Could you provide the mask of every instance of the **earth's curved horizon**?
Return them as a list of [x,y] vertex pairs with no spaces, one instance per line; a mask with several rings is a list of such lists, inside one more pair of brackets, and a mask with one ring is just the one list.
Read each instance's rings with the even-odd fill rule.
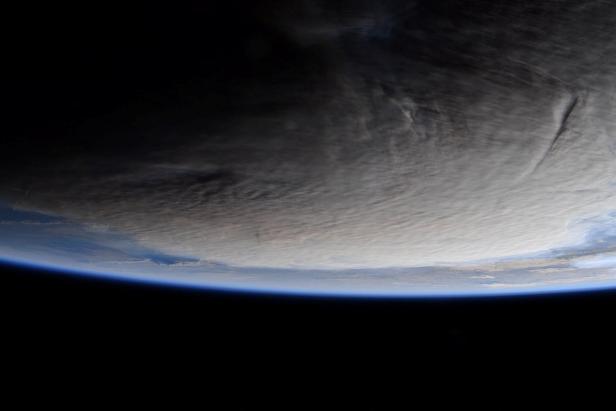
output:
[[582,227],[580,241],[569,246],[524,256],[469,262],[465,264],[416,267],[384,267],[373,269],[284,269],[268,267],[235,267],[222,263],[175,255],[145,247],[127,236],[112,232],[106,227],[80,225],[65,219],[36,212],[20,210],[0,204],[0,262],[48,271],[106,279],[201,289],[215,291],[314,296],[418,298],[467,297],[544,294],[616,289],[616,211],[598,220],[578,222]]
[[29,22],[35,29],[14,54],[9,95],[12,105],[0,153],[0,260],[137,281],[260,292],[378,296],[498,295],[616,288],[616,5],[602,1],[384,0],[308,0],[243,2],[228,0],[173,9],[152,5],[73,20],[41,30],[47,20]]

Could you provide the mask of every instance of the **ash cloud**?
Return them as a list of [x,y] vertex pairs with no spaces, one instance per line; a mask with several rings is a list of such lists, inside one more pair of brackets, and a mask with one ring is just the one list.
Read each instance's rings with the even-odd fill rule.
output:
[[[188,74],[173,66],[159,72],[159,80],[140,83],[147,91],[132,94],[103,115],[93,115],[68,129],[62,124],[51,130],[62,142],[40,143],[40,136],[14,138],[10,164],[0,178],[1,195],[14,204],[67,217],[86,224],[104,224],[135,239],[147,247],[238,266],[341,269],[398,266],[419,266],[512,256],[558,248],[575,241],[567,225],[573,220],[605,213],[616,206],[614,141],[615,137],[616,7],[607,2],[543,1],[448,1],[387,2],[374,7],[372,2],[265,2],[280,8],[257,7],[238,24],[231,9],[221,12],[219,24],[205,32],[186,30],[186,36],[171,37],[183,46],[169,56],[192,68]],[[152,52],[140,64],[159,62]],[[155,50],[176,50],[160,44]]]

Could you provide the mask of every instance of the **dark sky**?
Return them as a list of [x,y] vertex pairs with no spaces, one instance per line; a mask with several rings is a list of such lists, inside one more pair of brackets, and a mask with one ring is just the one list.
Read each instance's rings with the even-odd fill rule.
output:
[[573,362],[575,358],[593,357],[612,348],[614,341],[612,314],[616,306],[614,293],[593,293],[549,297],[451,300],[352,300],[289,298],[201,292],[103,281],[4,267],[2,271],[3,285],[0,295],[2,301],[4,345],[15,354],[11,361],[15,364],[42,364],[46,367],[77,367],[84,370],[130,361],[143,369],[176,369],[184,364],[207,373],[246,367],[249,376],[256,376],[269,367],[283,366],[287,371],[306,366],[316,371],[335,363],[339,373],[360,369],[384,370],[391,366],[401,369],[412,369],[420,363],[447,363],[475,367],[483,363],[507,363],[520,360]]

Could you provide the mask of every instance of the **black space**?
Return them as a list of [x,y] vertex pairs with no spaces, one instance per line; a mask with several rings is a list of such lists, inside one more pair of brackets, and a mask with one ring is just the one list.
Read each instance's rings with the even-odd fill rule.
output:
[[35,362],[67,365],[74,362],[81,367],[90,368],[125,359],[150,367],[190,365],[233,369],[238,366],[250,365],[258,370],[276,364],[291,368],[307,365],[317,367],[332,361],[340,368],[386,367],[392,364],[404,368],[427,362],[455,361],[464,363],[505,362],[530,356],[544,360],[570,361],[578,356],[586,358],[611,349],[616,340],[613,330],[613,314],[616,308],[616,295],[613,291],[528,297],[420,300],[404,299],[350,299],[289,297],[214,292],[126,283],[5,266],[2,270],[2,285],[3,338],[16,363]]

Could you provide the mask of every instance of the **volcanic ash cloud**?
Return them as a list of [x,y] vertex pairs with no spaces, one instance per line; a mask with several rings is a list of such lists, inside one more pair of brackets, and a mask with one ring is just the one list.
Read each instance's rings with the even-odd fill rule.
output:
[[447,11],[422,1],[396,15],[398,3],[391,1],[378,11],[378,19],[366,19],[371,10],[345,11],[326,8],[322,2],[310,2],[312,13],[295,31],[275,20],[272,30],[285,39],[281,46],[267,48],[269,55],[248,63],[259,66],[250,77],[230,78],[220,90],[210,84],[193,86],[191,105],[180,126],[165,117],[170,113],[164,110],[140,115],[149,119],[126,134],[146,153],[137,159],[124,158],[124,167],[110,166],[112,160],[95,151],[86,151],[76,160],[54,164],[54,174],[34,168],[11,180],[12,186],[29,188],[29,196],[12,195],[22,204],[89,223],[103,223],[150,246],[175,255],[184,255],[242,266],[329,268],[416,266],[494,258],[549,250],[575,241],[568,228],[573,221],[616,209],[616,118],[616,53],[612,27],[616,27],[616,6],[601,2],[576,10],[573,2],[537,2],[543,12],[526,14],[521,5],[510,5],[495,13],[453,2]]

